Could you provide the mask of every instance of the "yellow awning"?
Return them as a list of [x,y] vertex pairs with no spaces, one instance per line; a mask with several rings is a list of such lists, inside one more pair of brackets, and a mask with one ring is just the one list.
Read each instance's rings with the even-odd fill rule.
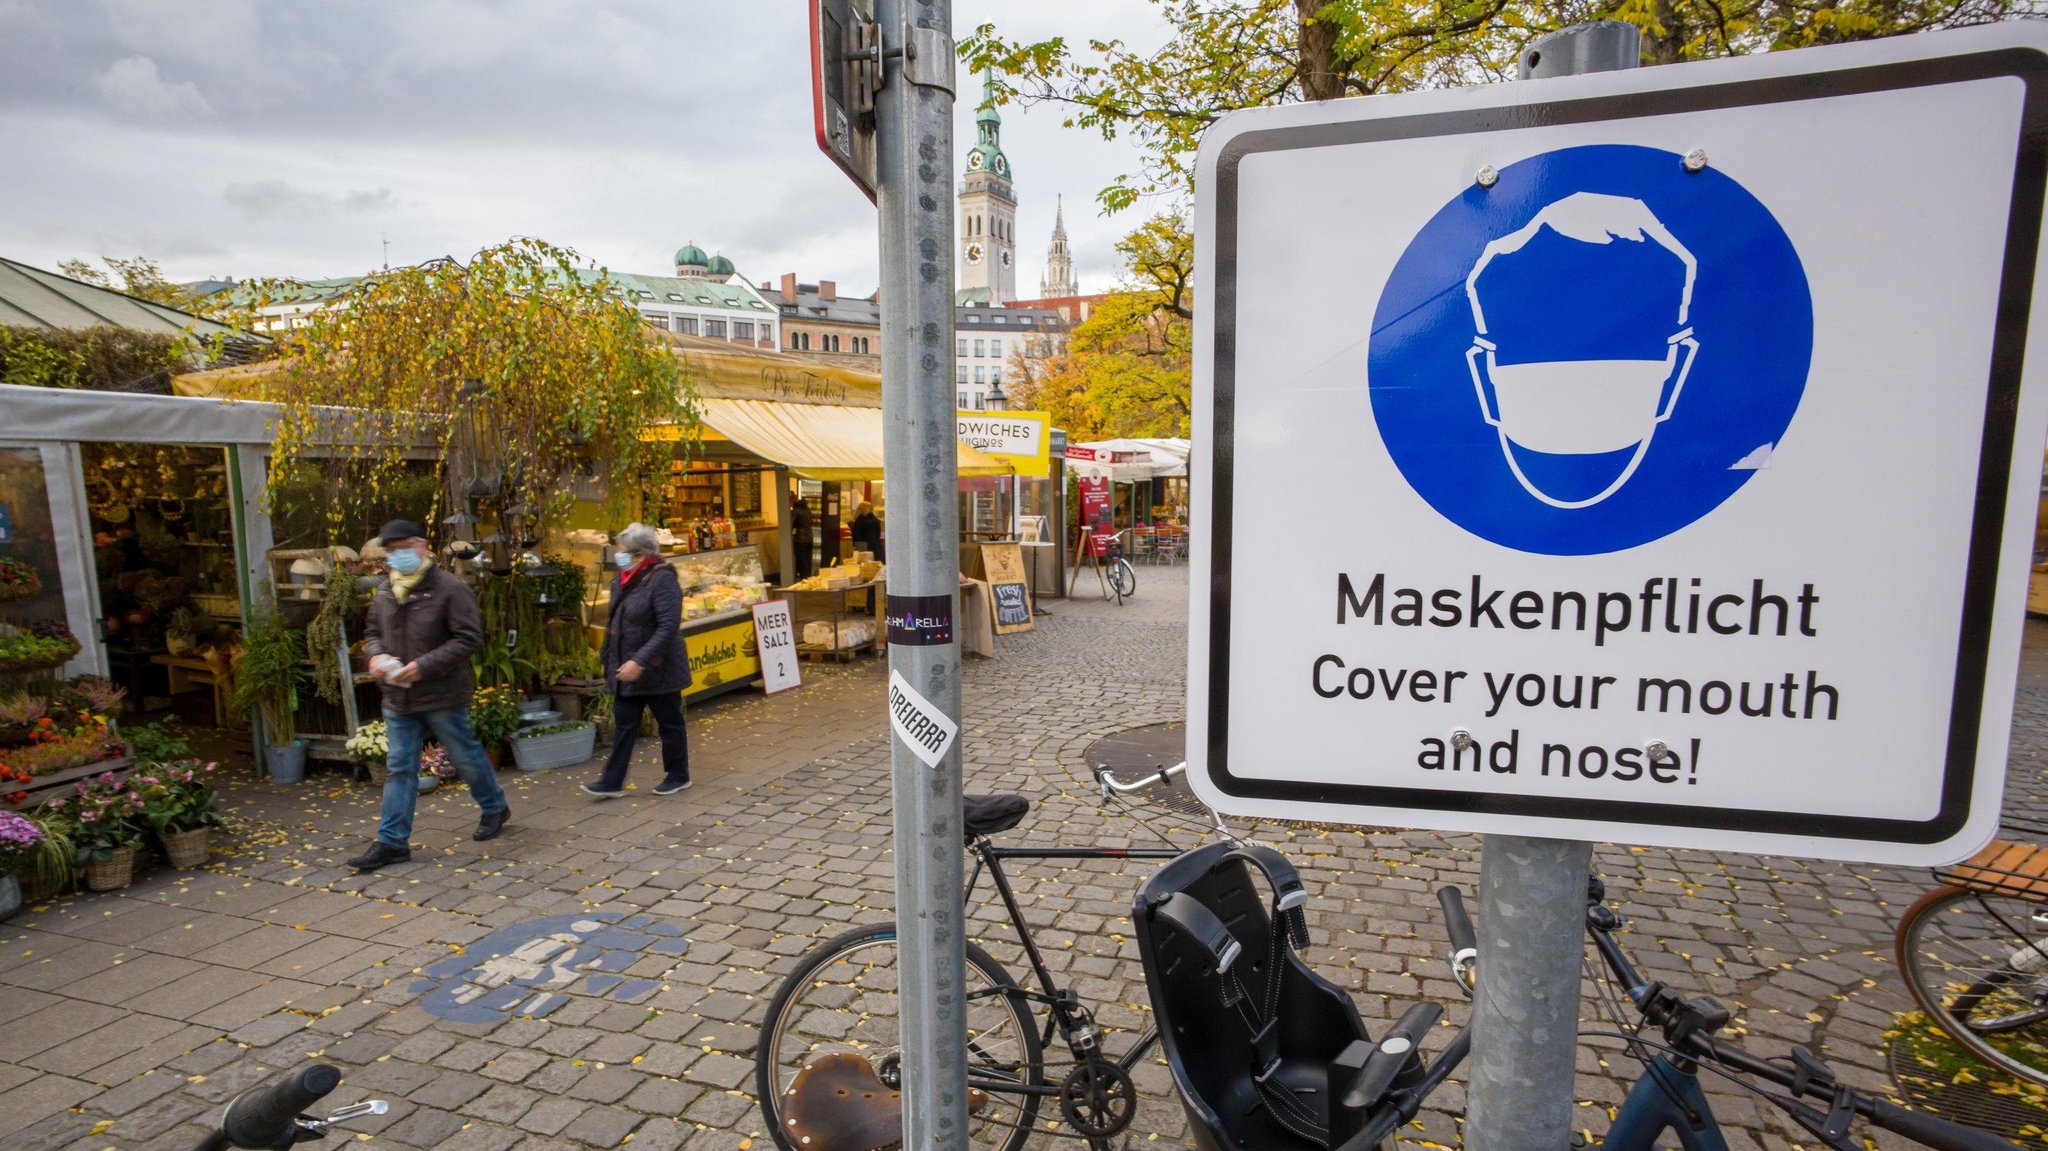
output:
[[[707,397],[702,400],[704,423],[755,455],[790,468],[804,478],[825,481],[882,480],[884,423],[880,408]],[[995,476],[1012,474],[1012,466],[962,444],[958,445],[958,473],[963,476]]]

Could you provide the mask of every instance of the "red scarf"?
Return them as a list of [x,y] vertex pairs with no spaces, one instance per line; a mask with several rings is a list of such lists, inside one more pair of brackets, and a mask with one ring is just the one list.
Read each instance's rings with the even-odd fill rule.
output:
[[621,571],[621,589],[628,585],[639,574],[651,566],[655,561],[655,557],[643,556],[630,568]]

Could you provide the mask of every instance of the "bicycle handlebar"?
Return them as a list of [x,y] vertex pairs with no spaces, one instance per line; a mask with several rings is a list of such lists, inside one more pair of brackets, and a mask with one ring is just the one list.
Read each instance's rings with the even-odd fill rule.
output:
[[1136,780],[1127,782],[1117,778],[1108,764],[1096,766],[1095,773],[1102,796],[1105,800],[1113,793],[1130,793],[1166,783],[1186,775],[1186,763],[1182,761]]
[[331,1065],[313,1064],[274,1081],[250,1089],[235,1097],[228,1105],[215,1141],[242,1148],[259,1149],[288,1149],[300,1136],[298,1116],[337,1087],[341,1080],[341,1072]]

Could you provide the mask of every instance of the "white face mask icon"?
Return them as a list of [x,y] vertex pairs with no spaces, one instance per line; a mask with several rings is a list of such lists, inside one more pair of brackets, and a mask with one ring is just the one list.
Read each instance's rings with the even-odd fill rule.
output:
[[[1484,418],[1497,429],[1503,454],[1516,479],[1534,497],[1551,506],[1573,509],[1597,504],[1620,490],[1640,465],[1658,425],[1670,417],[1699,346],[1687,324],[1697,261],[1640,200],[1594,193],[1578,193],[1547,205],[1524,227],[1488,244],[1465,281],[1478,335],[1466,356]],[[1489,330],[1479,280],[1496,259],[1520,253],[1547,230],[1557,239],[1593,245],[1654,243],[1676,258],[1684,273],[1673,325],[1665,330],[1661,357],[1641,357],[1645,342],[1639,333],[1627,349],[1636,357],[1531,359]],[[1591,495],[1558,496],[1533,479],[1518,452],[1565,458],[1610,455],[1632,449],[1624,464]],[[1581,283],[1556,283],[1556,293],[1594,290]],[[1522,340],[1541,345],[1541,331],[1532,340],[1524,330]],[[1503,357],[1524,362],[1501,363]]]

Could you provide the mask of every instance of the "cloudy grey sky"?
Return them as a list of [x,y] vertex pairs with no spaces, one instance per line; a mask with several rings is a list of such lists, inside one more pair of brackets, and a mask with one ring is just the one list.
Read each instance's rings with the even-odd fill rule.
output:
[[[14,169],[0,185],[0,255],[47,268],[68,257],[150,255],[174,278],[351,275],[376,267],[387,235],[393,264],[472,251],[515,234],[540,236],[623,271],[662,272],[685,240],[725,254],[754,282],[791,271],[864,293],[876,284],[875,214],[867,201],[817,150],[810,125],[806,0],[364,0],[340,5],[256,0],[0,0],[0,129]],[[1060,126],[1058,109],[1004,108],[1004,144],[1018,179],[1019,286],[1035,289],[1060,192],[1085,290],[1102,290],[1115,276],[1113,242],[1138,216],[1099,217],[1092,195],[1118,172],[1136,166],[1130,146]],[[1162,34],[1146,0],[955,0],[956,35],[990,19],[1010,35],[1119,36],[1155,44]],[[964,76],[955,148],[964,157],[980,86]]]

